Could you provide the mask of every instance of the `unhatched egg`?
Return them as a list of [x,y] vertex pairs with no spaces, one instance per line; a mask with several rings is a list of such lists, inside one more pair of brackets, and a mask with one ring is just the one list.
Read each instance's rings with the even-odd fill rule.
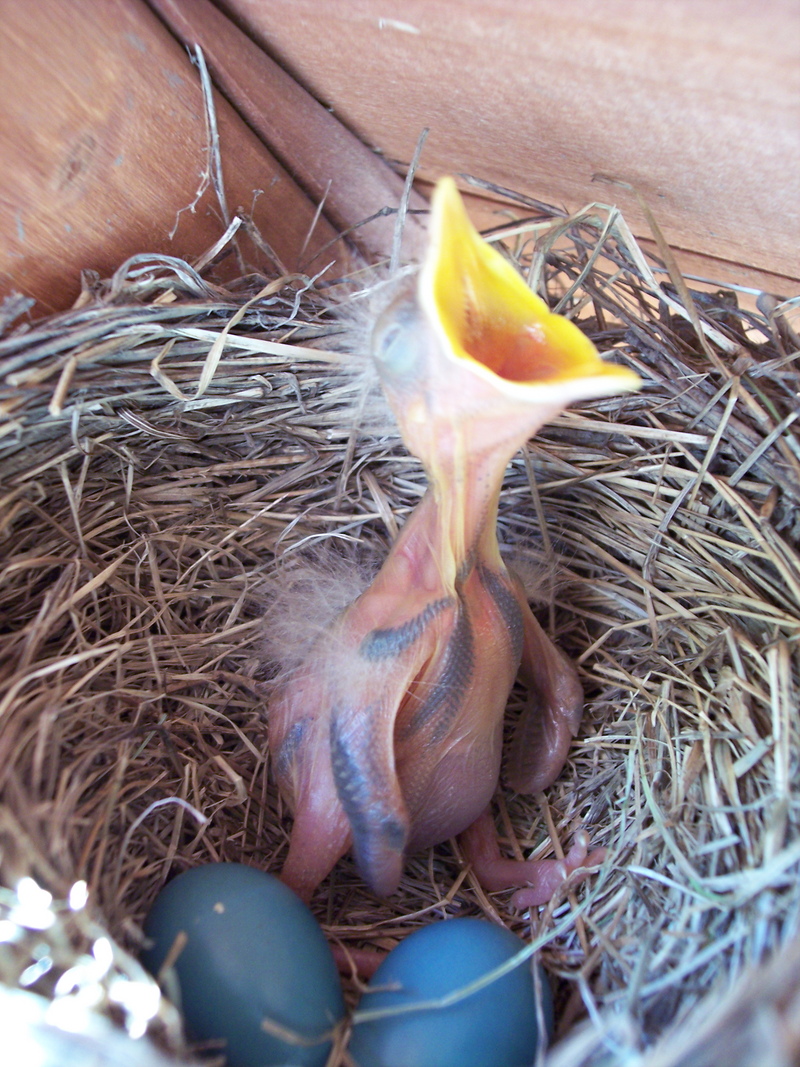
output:
[[[552,1028],[552,1005],[549,984],[540,967],[535,976],[528,958],[502,977],[446,1007],[431,1006],[364,1022],[356,1021],[348,1050],[357,1067],[528,1067],[535,1061],[540,1033],[539,1020],[543,1020],[548,1035]],[[474,982],[507,961],[523,948],[525,944],[507,929],[479,919],[467,918],[441,922],[419,929],[392,950],[375,973],[359,1005],[359,1012],[413,1005],[440,999]]]
[[[323,1067],[331,1048],[330,1031],[345,1012],[337,970],[323,933],[310,911],[291,890],[270,874],[239,864],[218,863],[190,869],[169,882],[157,898],[143,928],[151,944],[142,955],[143,964],[157,975],[169,953],[176,953],[174,968],[179,1004],[191,1037],[203,1041],[220,1041],[229,1067],[267,1067],[271,1065]],[[300,1038],[300,1043],[283,1039],[267,1030],[271,1021]],[[165,975],[168,994],[174,995],[169,974]]]

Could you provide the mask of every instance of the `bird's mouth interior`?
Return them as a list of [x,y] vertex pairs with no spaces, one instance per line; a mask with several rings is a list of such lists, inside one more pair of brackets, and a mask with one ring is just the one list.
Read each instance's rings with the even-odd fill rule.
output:
[[592,342],[567,318],[551,313],[544,301],[534,294],[504,256],[477,233],[468,216],[454,182],[444,178],[436,187],[432,203],[429,252],[420,277],[420,293],[453,355],[461,361],[474,362],[506,382],[535,385],[556,385],[582,378],[615,377],[618,389],[635,388],[639,380],[630,370],[603,362]]
[[466,300],[459,319],[450,322],[448,332],[465,355],[481,364],[500,377],[514,382],[545,381],[561,378],[568,366],[563,353],[552,346],[540,324],[536,321],[519,325],[505,322]]

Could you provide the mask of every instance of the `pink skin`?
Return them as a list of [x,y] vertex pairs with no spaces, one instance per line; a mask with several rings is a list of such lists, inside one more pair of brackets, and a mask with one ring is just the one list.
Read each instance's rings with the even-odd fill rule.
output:
[[555,895],[563,890],[567,881],[573,886],[591,873],[590,868],[596,869],[605,859],[605,849],[588,850],[589,838],[585,831],[576,832],[572,847],[562,860],[546,860],[520,861],[501,857],[494,823],[489,813],[485,812],[460,836],[460,844],[468,857],[474,873],[483,888],[489,891],[497,891],[524,885],[512,895],[511,902],[516,909],[523,910],[547,904]]
[[[381,896],[394,892],[400,879],[405,855],[463,833],[464,851],[487,889],[527,886],[525,900],[547,901],[572,870],[591,860],[581,839],[563,863],[504,860],[488,843],[491,821],[485,814],[499,779],[503,715],[508,695],[518,671],[529,687],[530,703],[518,726],[508,762],[508,782],[519,792],[545,789],[560,772],[581,718],[582,694],[574,668],[546,636],[530,610],[522,588],[502,563],[494,529],[503,473],[511,456],[564,402],[535,403],[506,396],[459,363],[442,363],[436,343],[411,297],[397,311],[405,326],[399,342],[394,331],[381,354],[382,335],[393,326],[392,309],[378,331],[376,359],[407,444],[425,462],[431,488],[405,526],[371,587],[343,612],[296,672],[286,680],[269,710],[271,742],[278,782],[296,815],[282,878],[306,901],[346,850],[352,848],[364,879]],[[395,373],[395,363],[406,363],[409,350],[414,352],[413,379]]]

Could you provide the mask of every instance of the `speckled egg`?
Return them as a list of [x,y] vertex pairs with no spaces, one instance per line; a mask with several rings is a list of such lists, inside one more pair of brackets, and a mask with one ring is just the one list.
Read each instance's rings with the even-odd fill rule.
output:
[[[552,995],[544,972],[539,967],[536,983],[529,959],[502,977],[450,1006],[416,1010],[360,1023],[357,1016],[348,1051],[357,1067],[529,1067],[535,1061],[540,1033],[538,1019],[543,1017],[548,1037],[552,1029]],[[393,949],[375,973],[359,1005],[359,1013],[434,1000],[458,990],[506,962],[524,947],[524,943],[507,929],[479,919],[465,918],[441,922],[419,929]],[[542,1009],[537,1013],[537,985]]]
[[[150,943],[141,957],[146,968],[156,975],[178,939],[186,941],[173,964],[177,998],[190,1036],[201,1041],[220,1041],[229,1067],[268,1067],[272,1066],[323,1067],[331,1048],[330,1030],[345,1014],[337,968],[321,929],[304,903],[275,876],[240,864],[218,863],[190,869],[169,882],[157,898],[143,928]],[[303,1039],[303,1043],[288,1042],[264,1029],[263,1020],[272,1020]],[[168,994],[175,996],[167,975]]]

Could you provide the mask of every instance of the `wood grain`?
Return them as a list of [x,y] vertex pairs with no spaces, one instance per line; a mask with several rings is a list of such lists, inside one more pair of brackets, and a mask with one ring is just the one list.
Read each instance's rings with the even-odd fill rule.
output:
[[[150,0],[151,5],[186,45],[200,44],[216,84],[315,203],[323,203],[325,215],[371,262],[391,255],[395,215],[383,215],[361,226],[362,221],[399,204],[403,190],[403,180],[380,156],[373,152],[208,0]],[[415,215],[408,215],[404,232],[405,252],[410,259],[423,251],[425,228]],[[409,207],[420,211],[427,206],[424,199],[412,190]]]
[[[214,190],[208,189],[190,211],[207,164],[207,138],[198,76],[183,48],[141,0],[69,0],[38,0],[34,6],[1,0],[0,91],[3,100],[0,129],[0,297],[16,289],[37,298],[39,312],[66,307],[79,293],[81,269],[92,269],[107,277],[128,256],[144,252],[160,252],[191,259],[211,246],[225,229]],[[231,212],[240,207],[252,213],[265,238],[288,268],[295,268],[315,213],[314,205],[218,93],[216,104],[227,199]],[[343,264],[350,262],[345,248],[328,248],[324,259],[311,262],[318,248],[336,239],[336,230],[323,218],[317,225],[303,260],[310,270],[339,255]],[[249,261],[265,265],[263,257],[245,246]]]
[[640,233],[647,232],[633,195],[592,180],[602,173],[633,184],[647,200],[672,245],[691,254],[692,263],[705,259],[716,277],[747,277],[748,268],[780,290],[800,278],[797,250],[800,231],[800,6],[793,0],[670,0],[572,0],[567,4],[543,0],[375,0],[226,0],[225,4],[260,43],[357,134],[395,160],[408,161],[421,126],[432,127],[423,158],[425,176],[464,171],[574,209],[594,200],[617,202]]

